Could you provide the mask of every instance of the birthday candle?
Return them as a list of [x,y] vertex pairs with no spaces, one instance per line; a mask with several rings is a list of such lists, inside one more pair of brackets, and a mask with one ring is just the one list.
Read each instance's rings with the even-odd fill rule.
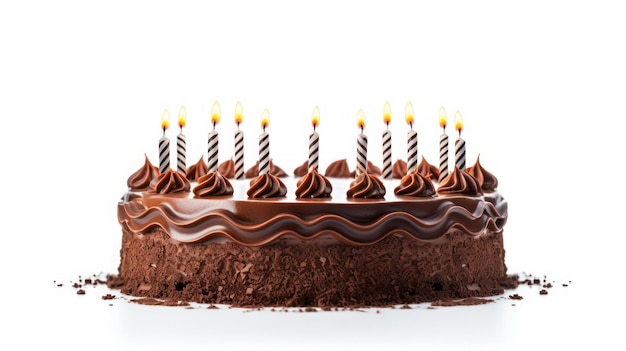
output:
[[417,161],[418,147],[417,133],[413,130],[414,116],[413,107],[411,102],[407,102],[405,109],[405,119],[410,128],[407,134],[407,173],[410,173],[416,170],[418,165]]
[[361,129],[361,133],[357,137],[357,165],[356,174],[357,176],[361,174],[366,173],[367,169],[367,153],[368,141],[367,137],[364,133],[365,121],[364,112],[360,109],[357,115],[357,126]]
[[465,141],[461,137],[461,133],[463,129],[463,123],[461,115],[458,110],[455,115],[455,129],[458,131],[459,137],[455,142],[455,161],[456,167],[460,170],[465,170],[466,166],[466,162]]
[[392,150],[391,139],[391,133],[388,128],[391,120],[391,111],[389,102],[385,102],[383,110],[383,120],[386,125],[387,129],[383,133],[382,137],[383,143],[383,166],[382,177],[385,179],[392,179],[392,155],[391,148]]
[[235,133],[235,151],[234,155],[235,173],[235,179],[242,179],[245,177],[244,166],[244,146],[243,131],[240,130],[239,127],[242,121],[242,105],[238,101],[235,110],[235,121],[237,125],[237,130]]
[[218,167],[219,141],[219,136],[215,128],[220,119],[221,110],[219,103],[215,101],[212,108],[211,120],[213,125],[213,129],[208,135],[208,159],[207,164],[208,168],[208,172],[213,172],[217,171]]
[[444,132],[447,124],[447,118],[445,110],[442,106],[439,112],[439,123],[443,130],[443,132],[440,138],[439,148],[440,150],[439,154],[440,158],[439,169],[440,173],[439,178],[440,183],[448,174],[448,164],[449,144],[448,135]]
[[183,128],[186,124],[186,109],[182,105],[179,111],[179,116],[178,123],[180,128],[180,132],[177,137],[177,168],[178,172],[185,174],[187,169],[186,164],[186,137],[183,133]]
[[259,175],[268,174],[270,170],[270,164],[269,135],[264,131],[269,125],[269,112],[266,108],[262,115],[261,125],[263,130],[259,137]]
[[319,162],[319,135],[315,130],[319,123],[320,117],[320,113],[318,107],[316,106],[313,111],[312,120],[313,131],[309,137],[309,158],[308,163],[309,171],[317,170]]
[[163,130],[163,135],[159,142],[159,171],[161,174],[167,172],[170,168],[170,162],[169,139],[165,135],[166,130],[169,128],[169,118],[170,120],[169,112],[166,108],[162,115],[161,126]]

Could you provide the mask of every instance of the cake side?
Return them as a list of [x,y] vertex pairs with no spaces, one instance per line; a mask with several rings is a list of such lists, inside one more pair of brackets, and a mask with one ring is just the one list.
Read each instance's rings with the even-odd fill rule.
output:
[[123,234],[119,275],[110,280],[110,285],[129,295],[240,306],[381,306],[494,295],[502,293],[507,281],[502,232],[489,232],[473,238],[458,230],[452,230],[435,243],[426,243],[393,235],[369,245],[352,246],[341,243],[326,243],[322,240],[278,240],[269,245],[247,246],[232,242],[187,244],[174,241],[160,227],[140,235],[124,230]]

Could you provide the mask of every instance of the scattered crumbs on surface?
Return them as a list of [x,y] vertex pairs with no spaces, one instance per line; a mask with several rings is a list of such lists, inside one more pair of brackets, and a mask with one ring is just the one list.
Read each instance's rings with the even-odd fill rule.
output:
[[512,295],[509,295],[509,299],[516,300],[522,300],[523,298],[524,297],[520,295],[516,293]]
[[545,289],[541,289],[539,292],[540,295],[547,295],[548,293],[549,292]]

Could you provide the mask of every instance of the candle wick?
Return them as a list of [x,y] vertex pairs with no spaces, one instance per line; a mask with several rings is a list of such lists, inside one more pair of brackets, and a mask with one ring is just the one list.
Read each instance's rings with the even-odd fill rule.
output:
[[313,124],[313,131],[314,133],[316,129],[316,125],[314,124]]
[[239,131],[239,128],[240,122],[237,122],[237,128]]
[[216,124],[215,120],[213,123],[213,130],[215,130]]
[[163,129],[163,136],[165,136],[166,128],[165,127],[161,128]]
[[410,122],[410,128],[413,129],[413,122]]

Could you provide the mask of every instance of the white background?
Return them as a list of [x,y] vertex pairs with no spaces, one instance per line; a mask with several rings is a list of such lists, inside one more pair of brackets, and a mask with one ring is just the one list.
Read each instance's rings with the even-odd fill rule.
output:
[[[317,1],[143,2],[108,1],[4,2],[0,4],[0,112],[2,119],[2,241],[1,252],[3,341],[25,345],[102,348],[134,345],[188,348],[221,345],[262,348],[380,349],[381,345],[524,349],[574,346],[623,347],[617,323],[623,318],[623,166],[618,142],[625,131],[623,100],[626,95],[625,23],[619,2],[601,1],[453,1],[425,2]],[[551,294],[540,298],[536,289],[519,289],[526,299],[465,308],[395,310],[306,314],[148,307],[115,300],[112,307],[100,299],[101,291],[77,297],[67,282],[93,273],[117,271],[121,235],[115,207],[126,187],[126,178],[142,165],[145,153],[156,165],[161,113],[166,107],[172,115],[172,127],[166,134],[173,140],[177,134],[176,117],[180,105],[187,107],[188,164],[204,156],[212,103],[221,103],[220,162],[232,156],[233,112],[236,101],[243,103],[247,169],[255,160],[261,113],[266,107],[270,112],[271,154],[277,165],[290,172],[306,159],[312,107],[320,106],[321,167],[344,157],[354,166],[358,108],[366,112],[370,159],[381,167],[382,104],[388,100],[392,106],[393,159],[406,158],[405,102],[413,102],[421,156],[436,164],[439,107],[447,108],[451,141],[457,138],[451,123],[456,109],[463,113],[469,165],[479,156],[484,167],[499,177],[499,189],[509,202],[509,220],[505,229],[508,271],[545,275],[557,284]],[[66,283],[64,288],[55,287],[54,281]]]

